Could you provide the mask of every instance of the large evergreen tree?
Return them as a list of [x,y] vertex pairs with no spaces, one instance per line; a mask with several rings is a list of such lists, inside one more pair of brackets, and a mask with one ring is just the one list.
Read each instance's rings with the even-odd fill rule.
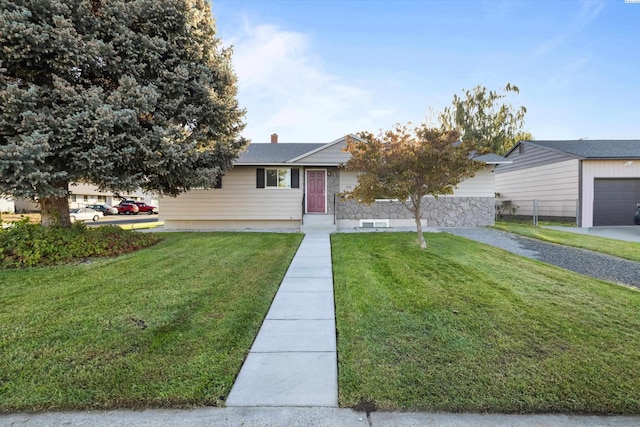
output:
[[209,3],[205,0],[0,0],[0,194],[39,199],[44,223],[69,225],[68,202],[69,183],[75,182],[92,183],[105,190],[128,191],[138,188],[164,195],[176,195],[193,187],[211,187],[232,162],[247,141],[239,137],[243,124],[244,111],[238,107],[236,80],[230,61],[231,50],[222,48],[217,38]]

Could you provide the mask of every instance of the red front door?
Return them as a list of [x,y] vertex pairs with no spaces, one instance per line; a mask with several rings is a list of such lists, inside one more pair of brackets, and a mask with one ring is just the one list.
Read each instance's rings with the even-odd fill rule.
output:
[[307,173],[307,212],[312,213],[325,213],[325,171],[313,171],[309,170]]

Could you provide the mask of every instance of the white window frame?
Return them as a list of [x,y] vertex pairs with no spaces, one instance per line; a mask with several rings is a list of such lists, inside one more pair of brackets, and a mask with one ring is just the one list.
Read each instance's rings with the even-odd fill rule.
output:
[[[265,185],[265,189],[277,189],[275,190],[291,189],[291,168],[272,167],[270,168],[265,168],[265,179],[264,183]],[[273,171],[275,170],[279,177],[280,171],[287,171],[287,179],[286,186],[279,186],[281,185],[273,186],[268,184],[268,175],[269,171]],[[278,185],[280,181],[278,178]]]

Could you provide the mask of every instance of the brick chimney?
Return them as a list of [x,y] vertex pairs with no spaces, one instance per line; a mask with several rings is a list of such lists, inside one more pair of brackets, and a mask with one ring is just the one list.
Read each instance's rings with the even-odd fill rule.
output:
[[274,134],[271,134],[271,143],[276,144],[278,143],[278,135],[276,133],[272,133]]

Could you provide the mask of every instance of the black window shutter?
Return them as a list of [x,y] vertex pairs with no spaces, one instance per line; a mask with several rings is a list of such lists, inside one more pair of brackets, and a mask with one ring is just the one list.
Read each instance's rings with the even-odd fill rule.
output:
[[221,189],[222,187],[222,175],[219,175],[216,179],[216,181],[213,188],[216,189]]
[[257,168],[256,171],[256,188],[265,188],[265,169],[263,168]]
[[298,168],[295,168],[291,169],[291,188],[299,188],[299,170]]

